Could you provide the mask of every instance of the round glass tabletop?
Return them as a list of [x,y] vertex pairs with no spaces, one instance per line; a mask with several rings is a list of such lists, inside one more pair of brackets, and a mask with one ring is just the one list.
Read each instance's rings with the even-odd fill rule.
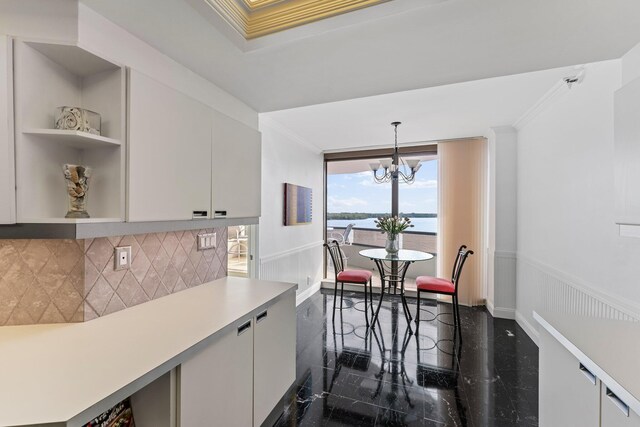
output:
[[400,249],[397,254],[389,254],[385,249],[381,248],[379,249],[367,249],[359,252],[360,255],[367,258],[388,261],[413,262],[430,260],[435,257],[433,254],[425,252],[413,250]]

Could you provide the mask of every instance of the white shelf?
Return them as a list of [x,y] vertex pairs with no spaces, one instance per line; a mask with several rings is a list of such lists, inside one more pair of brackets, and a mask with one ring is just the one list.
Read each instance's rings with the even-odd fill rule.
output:
[[111,218],[97,217],[95,218],[40,218],[26,219],[20,222],[27,224],[33,223],[42,224],[81,224],[104,223],[112,223],[123,222],[123,218]]
[[83,77],[88,76],[110,70],[114,70],[120,68],[118,65],[95,55],[78,46],[54,43],[26,42],[26,44],[44,55],[48,58],[76,75]]
[[79,131],[69,130],[47,129],[28,129],[22,132],[28,135],[33,135],[41,137],[50,141],[81,149],[95,147],[104,147],[108,146],[117,147],[121,145],[121,141],[115,139]]

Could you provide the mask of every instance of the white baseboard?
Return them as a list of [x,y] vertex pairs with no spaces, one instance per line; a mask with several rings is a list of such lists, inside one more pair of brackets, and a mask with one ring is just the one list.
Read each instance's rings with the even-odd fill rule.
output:
[[317,282],[302,292],[296,295],[296,306],[298,306],[307,299],[320,290],[322,286],[322,282]]
[[493,302],[487,299],[486,301],[485,299],[485,304],[487,309],[492,316],[495,317],[494,312],[494,306]]
[[515,320],[516,318],[516,310],[511,308],[497,307],[493,307],[493,312],[491,313],[494,318],[497,318]]
[[519,312],[515,310],[515,320],[533,341],[537,346],[539,341],[539,333],[537,329],[527,321],[527,319]]

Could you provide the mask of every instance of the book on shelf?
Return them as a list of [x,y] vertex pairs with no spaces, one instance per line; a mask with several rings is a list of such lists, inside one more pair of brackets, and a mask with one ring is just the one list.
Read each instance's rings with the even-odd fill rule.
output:
[[84,425],[84,427],[135,427],[132,409],[129,399],[126,399],[121,402]]

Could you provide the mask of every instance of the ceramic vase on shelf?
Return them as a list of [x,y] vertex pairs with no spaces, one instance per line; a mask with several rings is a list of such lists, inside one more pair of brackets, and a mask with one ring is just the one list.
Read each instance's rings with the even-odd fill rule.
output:
[[399,250],[399,235],[397,234],[387,233],[387,238],[385,246],[385,250],[390,254],[397,254]]
[[64,174],[67,186],[67,191],[69,199],[69,208],[65,218],[88,218],[90,217],[86,210],[87,195],[91,173],[91,168],[79,165],[65,164],[63,167]]

